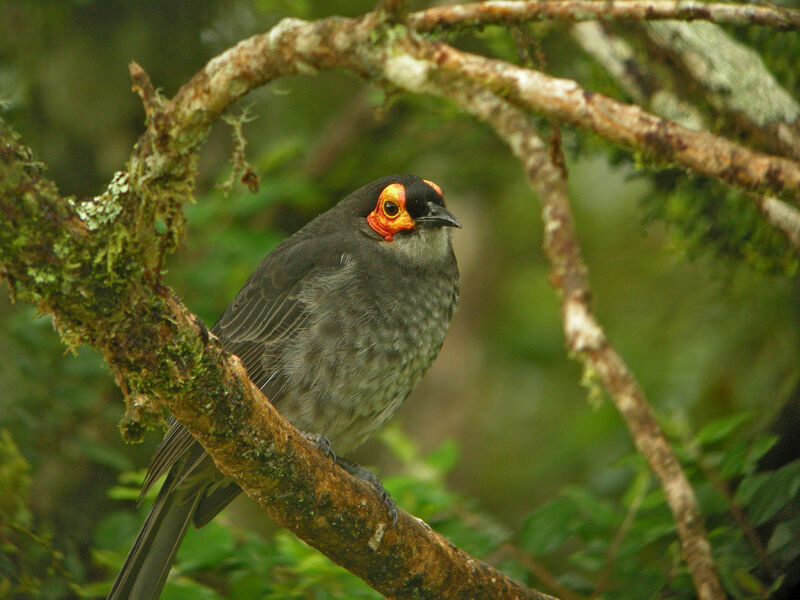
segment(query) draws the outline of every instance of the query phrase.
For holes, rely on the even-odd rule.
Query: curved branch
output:
[[[544,115],[561,123],[589,130],[612,142],[647,153],[657,160],[676,164],[743,189],[786,198],[800,199],[800,162],[757,152],[705,131],[694,131],[649,113],[634,105],[625,104],[582,88],[573,81],[552,77],[530,69],[460,51],[443,43],[403,36],[392,30],[392,35],[369,35],[377,32],[375,16],[368,15],[358,20],[331,18],[312,23],[286,18],[268,33],[251,37],[209,62],[204,69],[180,90],[165,111],[166,118],[176,123],[170,136],[193,149],[202,141],[212,120],[226,107],[249,91],[280,75],[336,68],[346,68],[368,79],[386,81],[394,85],[392,69],[409,70],[407,74],[423,79],[434,78],[449,70],[467,75],[517,106]]]
[[[596,23],[581,23],[573,27],[572,34],[583,48],[602,64],[622,89],[638,103],[651,106],[655,112],[691,128],[700,128],[705,121],[696,108],[677,96],[668,86],[653,85],[657,80],[646,63],[633,60],[633,49],[623,40],[611,34]],[[749,198],[753,201],[768,223],[779,231],[800,255],[800,210],[776,198],[750,194]],[[749,106],[745,114],[753,129],[760,128],[770,140],[783,146],[788,153],[796,158],[800,152],[800,120],[790,125],[791,114],[780,116],[785,118],[773,119],[772,125],[756,122],[756,111]],[[766,82],[771,89],[763,94],[762,103],[775,99],[771,104],[772,110],[788,107],[788,112],[797,111],[797,104],[781,87],[776,90],[773,82]],[[707,53],[692,53],[696,62],[709,58]],[[763,63],[754,59],[750,66],[754,69],[764,69]],[[728,61],[730,52],[724,52],[716,60]],[[718,39],[729,45],[733,44],[732,40]],[[652,82],[646,87],[640,83],[645,80]],[[764,72],[765,77],[770,75]]]
[[[421,41],[417,44],[416,56],[441,69],[465,74],[476,82],[488,87],[513,104],[565,124],[589,130],[612,142],[648,153],[656,160],[680,165],[701,174],[717,178],[735,187],[800,200],[800,163],[784,158],[757,152],[707,132],[690,130],[672,121],[660,118],[634,105],[625,104],[582,88],[574,81],[552,77],[540,72],[461,51],[442,43]]]
[[[665,84],[686,97],[690,88],[696,93],[699,87],[709,104],[709,121],[717,123],[717,130],[735,139],[747,139],[750,147],[785,156],[795,160],[800,160],[800,104],[776,79],[755,50],[736,40],[721,27],[711,23],[658,22],[648,24],[639,31],[648,42],[660,51],[647,54],[661,72],[671,73],[681,83]],[[647,69],[649,60],[643,60]]]
[[[95,248],[127,213],[138,211],[132,195],[108,221],[89,220],[74,201],[62,199],[12,131],[0,123],[0,256],[0,271],[24,297],[33,299],[54,316],[61,332],[73,341],[89,342],[104,354],[131,406],[167,407],[207,450],[221,471],[233,479],[278,522],[390,598],[495,598],[547,600],[552,597],[520,585],[495,569],[467,555],[421,521],[401,511],[394,527],[380,498],[367,486],[338,468],[274,410],[251,381],[239,359],[224,351],[216,338],[163,286],[130,276],[123,279],[113,278],[104,261],[83,260],[84,253]],[[142,258],[131,252],[124,256],[129,267],[144,269]],[[75,273],[84,288],[64,274]]]
[[[61,331],[72,343],[87,342],[102,350],[131,406],[169,409],[209,451],[219,466],[278,521],[389,597],[484,597],[547,598],[464,554],[411,516],[402,513],[396,527],[388,528],[382,502],[359,482],[337,471],[267,404],[248,379],[238,360],[227,355],[205,329],[158,281],[161,252],[175,248],[180,235],[181,203],[191,191],[196,157],[214,119],[237,98],[281,75],[344,67],[360,76],[407,89],[451,97],[448,85],[473,92],[456,100],[472,113],[491,121],[525,164],[533,185],[541,192],[554,283],[563,291],[566,340],[606,385],[630,427],[637,445],[658,475],[677,520],[682,547],[701,598],[718,598],[719,588],[694,496],[635,381],[605,338],[588,305],[589,287],[572,224],[563,180],[520,108],[594,131],[612,141],[641,149],[745,188],[800,196],[800,164],[750,151],[710,134],[692,131],[561,80],[407,35],[402,27],[389,28],[379,15],[369,14],[359,19],[330,18],[311,23],[287,18],[268,33],[249,38],[209,62],[169,101],[160,98],[137,65],[130,68],[136,90],[143,96],[148,128],[137,144],[128,173],[116,178],[104,196],[79,203],[61,199],[5,129],[0,135],[0,265],[2,273],[55,317]],[[166,242],[152,232],[154,219],[168,215]]]
[[[655,20],[679,20],[683,21],[702,20],[723,24],[740,25],[761,25],[787,31],[800,29],[800,11],[777,6],[725,3],[661,0],[615,0],[604,2],[593,0],[553,0],[545,2],[522,2],[494,1],[437,7],[414,13],[409,16],[408,25],[419,31],[430,31],[444,28],[496,24],[508,25],[541,20],[585,21],[602,19],[650,21]]]
[[[551,282],[562,294],[562,308],[566,341],[571,351],[583,361],[585,371],[601,381],[627,425],[636,446],[660,481],[670,508],[676,521],[682,552],[701,600],[722,600],[725,596],[715,569],[711,551],[695,494],[676,457],[659,426],[644,394],[622,359],[608,341],[590,306],[591,290],[571,212],[565,178],[560,167],[550,156],[545,145],[522,111],[467,78],[443,78],[416,86],[417,77],[405,79],[399,70],[395,83],[406,82],[414,91],[425,92],[455,101],[466,111],[491,125],[524,166],[531,185],[540,195],[544,224],[544,247],[551,264]]]

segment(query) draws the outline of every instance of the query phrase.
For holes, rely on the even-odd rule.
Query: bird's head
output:
[[[370,228],[387,242],[393,242],[396,236],[406,236],[432,229],[440,229],[444,227],[461,227],[457,218],[445,208],[442,191],[436,183],[411,175],[396,175],[384,178],[362,188],[366,199],[364,205],[369,212],[366,216],[366,221]]]

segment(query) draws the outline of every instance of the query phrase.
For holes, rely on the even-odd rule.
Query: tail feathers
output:
[[[241,493],[241,488],[236,484],[229,481],[225,485],[221,485],[209,492],[203,495],[197,505],[193,514],[193,523],[196,528],[200,528],[204,526],[209,522]]]
[[[107,600],[157,600],[165,583],[173,561],[202,494],[196,493],[181,493],[185,490],[170,490],[169,493],[159,494],[144,523],[109,593]]]

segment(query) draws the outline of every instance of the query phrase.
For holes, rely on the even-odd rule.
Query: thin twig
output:
[[[546,567],[527,553],[509,542],[505,542],[501,545],[501,549],[509,553],[547,587],[559,596],[563,600],[583,600],[582,596],[578,595],[574,592],[560,583]]]
[[[626,513],[625,517],[614,538],[605,558],[603,566],[589,600],[593,600],[598,597],[605,588],[605,585],[612,571],[614,563],[622,543],[630,529],[647,492],[648,485],[642,485],[639,491],[633,499]],[[647,484],[651,480],[648,474],[647,479]]]
[[[552,19],[567,21],[582,21],[602,19],[647,21],[654,20],[704,20],[722,24],[767,26],[780,30],[800,30],[800,11],[783,7],[737,3],[711,3],[684,1],[659,0],[655,1],[635,0],[598,1],[594,0],[553,0],[545,2],[488,2],[441,6],[414,13],[409,16],[408,24],[419,32],[452,27],[479,26],[490,24],[512,24],[530,21]]]
[[[503,541],[496,550],[512,556],[526,568],[542,583],[562,600],[584,600],[584,597],[579,595],[560,583],[556,577],[542,564],[525,551],[508,541]],[[478,529],[482,526],[483,517],[461,504],[457,504],[452,508],[455,515],[468,526]]]

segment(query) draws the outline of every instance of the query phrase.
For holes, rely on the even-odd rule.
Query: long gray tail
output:
[[[107,600],[156,600],[160,594],[175,556],[202,494],[198,493],[181,493],[186,490],[171,489],[166,484],[157,497],[109,593]]]

